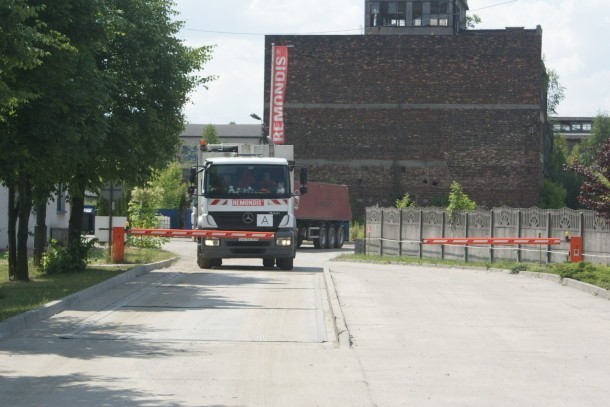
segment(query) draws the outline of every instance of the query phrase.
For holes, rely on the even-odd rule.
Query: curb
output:
[[[331,306],[331,310],[333,322],[333,327],[341,348],[351,348],[351,341],[349,331],[345,322],[345,320],[339,301],[337,292],[329,269],[325,266],[324,271],[324,276],[327,288],[328,299]]]
[[[136,267],[121,274],[58,300],[47,303],[37,308],[12,317],[0,322],[0,339],[6,338],[18,332],[67,309],[77,304],[101,293],[133,279],[152,270],[168,267],[178,259],[176,257],[171,259]]]

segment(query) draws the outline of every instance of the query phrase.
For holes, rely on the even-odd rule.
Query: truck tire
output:
[[[275,263],[275,258],[263,258],[263,266],[269,268],[270,268],[274,267]]]
[[[276,260],[277,264],[280,269],[289,271],[293,269],[294,258],[279,258],[277,259]]]
[[[346,239],[346,235],[345,226],[340,224],[337,230],[337,237],[335,247],[338,248],[342,248]]]
[[[319,228],[319,238],[314,240],[314,246],[319,249],[326,249],[328,246],[328,233],[326,224],[321,224]]]
[[[220,258],[216,259],[211,259],[211,266],[214,267],[218,267],[222,266],[222,259]]]
[[[301,246],[306,237],[307,233],[307,228],[304,226],[302,226],[298,228],[297,235],[297,248]]]
[[[332,249],[336,247],[337,237],[337,229],[335,224],[331,224],[330,226],[329,224],[328,235],[327,244],[327,248]]]

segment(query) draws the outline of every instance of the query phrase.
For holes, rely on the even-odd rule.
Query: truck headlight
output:
[[[204,245],[207,246],[219,246],[220,244],[220,242],[218,238],[205,238],[204,241]]]
[[[291,246],[292,244],[292,238],[290,237],[279,237],[281,238],[276,238],[276,246]]]

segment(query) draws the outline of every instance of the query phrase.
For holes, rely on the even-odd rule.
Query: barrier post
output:
[[[112,262],[115,264],[122,263],[124,259],[124,252],[125,244],[124,240],[125,232],[123,227],[112,227],[112,239],[111,252]]]
[[[583,262],[583,253],[582,236],[571,236],[570,239],[569,258],[569,262]]]

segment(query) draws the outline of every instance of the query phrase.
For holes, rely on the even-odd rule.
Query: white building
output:
[[[47,233],[47,238],[54,238],[59,240],[67,236],[67,232],[70,214],[70,204],[66,200],[64,194],[58,199],[56,195],[54,200],[50,200],[47,204],[47,213],[46,217]],[[0,250],[4,250],[8,248],[8,189],[0,185]],[[34,244],[33,234],[36,221],[36,216],[34,212],[30,215],[29,226],[30,236],[28,239],[28,248],[32,249]]]

